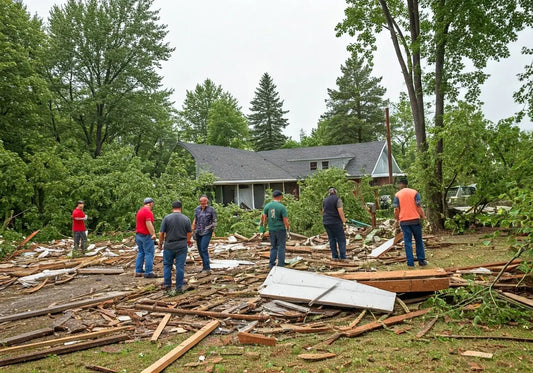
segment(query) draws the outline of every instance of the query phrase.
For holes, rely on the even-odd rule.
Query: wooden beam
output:
[[[449,276],[448,272],[441,268],[436,269],[408,270],[371,272],[357,272],[341,274],[332,274],[332,276],[349,280],[365,281],[376,280],[402,279],[419,278],[442,277]]]
[[[163,318],[159,324],[157,328],[154,332],[151,338],[151,342],[153,342],[157,341],[157,340],[165,327],[170,319],[171,315],[172,314],[167,313]]]
[[[456,335],[438,334],[433,337],[436,338],[443,338],[466,339],[475,339],[486,340],[490,339],[497,340],[506,340],[520,342],[533,342],[533,338],[518,337],[504,336],[490,336],[482,335],[484,336],[472,335]]]
[[[334,353],[317,353],[315,354],[302,354],[298,355],[298,357],[305,360],[314,361],[318,361],[330,358],[332,358],[338,356]]]
[[[16,346],[0,349],[0,353],[16,352],[16,351],[39,347],[50,346],[61,344],[66,342],[83,340],[90,339],[113,333],[120,331],[132,329],[134,327],[128,326],[124,326],[122,327],[112,328],[95,332],[88,333],[54,339],[45,341],[35,342],[35,343]]]
[[[364,280],[358,281],[359,283],[375,287],[380,289],[398,293],[425,292],[436,291],[449,288],[450,285],[448,276],[443,278],[428,278],[397,280]]]
[[[24,362],[32,361],[41,359],[51,355],[57,355],[84,350],[104,345],[112,344],[126,340],[130,338],[129,334],[120,334],[120,335],[108,337],[91,341],[83,342],[67,346],[62,346],[26,354],[14,357],[2,359],[0,361],[0,366],[9,365]]]
[[[54,332],[54,328],[43,328],[14,336],[1,340],[0,341],[0,345],[7,346],[12,346],[30,340],[34,339],[53,334]]]
[[[239,332],[238,335],[239,342],[242,344],[255,344],[272,346],[276,345],[277,340],[273,337],[267,337],[261,334],[255,334],[244,332]]]
[[[220,322],[218,320],[214,320],[210,322],[197,332],[161,358],[150,366],[143,370],[141,373],[157,373],[163,370],[173,362],[184,354],[198,343],[204,338],[208,335],[219,326]]]
[[[342,332],[342,335],[349,337],[353,337],[375,329],[400,323],[405,320],[417,317],[425,314],[431,310],[429,309],[425,309],[416,311],[401,315],[397,316],[390,317],[384,320],[372,322],[355,328],[351,330]]]
[[[0,323],[8,321],[18,320],[42,315],[58,313],[68,309],[91,305],[93,305],[112,299],[125,295],[127,293],[120,292],[108,295],[96,298],[82,300],[80,301],[68,303],[62,305],[41,309],[15,314],[4,316],[0,316]]]
[[[183,314],[195,315],[213,318],[229,318],[243,320],[266,320],[271,316],[260,314],[256,315],[238,314],[226,314],[222,312],[200,311],[196,310],[180,309],[173,309],[169,308],[138,304],[135,304],[135,308],[138,309],[156,312],[170,313]]]
[[[94,365],[86,365],[85,368],[89,370],[105,373],[118,373],[118,370],[115,370],[100,366]]]

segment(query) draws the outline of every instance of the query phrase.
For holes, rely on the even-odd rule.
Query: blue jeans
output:
[[[210,232],[206,234],[201,236],[197,234],[196,233],[196,238],[198,250],[201,258],[203,266],[202,270],[210,270],[210,262],[208,248],[210,240],[212,236],[212,232]]]
[[[163,275],[164,279],[163,286],[167,287],[171,287],[172,283],[171,274],[172,276],[172,267],[175,260],[176,271],[175,282],[175,286],[176,290],[181,290],[183,286],[184,272],[187,254],[187,247],[182,249],[172,250],[163,249]]]
[[[414,235],[416,247],[416,253],[417,259],[419,263],[425,261],[425,256],[424,245],[422,237],[422,229],[421,224],[411,225],[402,225],[400,222],[400,226],[403,233],[403,237],[406,255],[407,261],[407,266],[414,266],[414,262],[412,242],[412,238]]]
[[[153,273],[153,263],[154,259],[155,249],[154,241],[150,235],[146,235],[137,233],[135,237],[135,240],[138,247],[138,251],[136,260],[135,273],[143,273],[146,275]],[[142,269],[144,264],[144,270]]]
[[[271,246],[270,254],[269,267],[271,268],[276,265],[276,258],[277,260],[277,266],[284,267],[285,262],[286,240],[286,230],[281,230],[279,231],[270,231],[269,234]]]
[[[324,226],[327,233],[331,252],[333,259],[346,259],[346,239],[344,229],[342,222],[335,224],[325,224]]]

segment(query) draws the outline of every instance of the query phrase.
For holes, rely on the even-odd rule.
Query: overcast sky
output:
[[[334,28],[344,17],[345,1],[338,0],[154,0],[154,7],[160,10],[161,22],[169,26],[167,40],[175,50],[171,59],[163,64],[162,73],[164,86],[174,90],[173,99],[177,108],[181,109],[186,90],[194,90],[195,86],[209,78],[233,95],[239,102],[245,114],[249,113],[249,106],[263,73],[268,72],[272,77],[288,114],[289,125],[284,132],[298,141],[301,128],[308,134],[316,127],[318,119],[324,111],[328,88],[336,88],[335,82],[340,73],[340,66],[350,56],[345,47],[350,43],[349,37],[336,38]],[[512,58],[496,63],[491,63],[485,71],[492,76],[482,89],[483,110],[487,119],[494,122],[512,115],[521,108],[513,102],[512,94],[520,87],[516,74],[522,72],[525,65],[532,62],[530,57],[520,55],[520,46],[526,44],[530,46],[533,39],[533,29],[521,34],[520,40],[512,48]],[[400,69],[389,40],[383,36],[375,61],[373,76],[383,76],[382,84],[387,90],[386,98],[397,101],[400,92],[405,90]],[[65,0],[23,0],[29,12],[46,20],[53,4],[65,4]],[[533,129],[533,124],[529,122],[522,124],[523,129]]]

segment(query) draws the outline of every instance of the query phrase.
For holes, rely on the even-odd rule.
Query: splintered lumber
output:
[[[384,320],[372,322],[355,328],[351,330],[345,331],[341,334],[347,337],[354,337],[372,330],[380,328],[384,326],[389,326],[397,324],[402,322],[405,320],[414,318],[425,314],[431,310],[429,309],[425,309],[416,311],[401,315],[397,316],[390,317]]]
[[[322,360],[335,357],[338,356],[334,353],[317,353],[313,354],[302,354],[298,355],[298,357],[305,360],[316,361]]]
[[[128,326],[113,328],[104,330],[71,336],[64,337],[45,341],[36,342],[34,343],[0,349],[0,353],[17,352],[15,351],[23,350],[40,347],[47,346],[47,347],[65,343],[67,342],[83,340],[96,338],[105,335],[113,333],[120,331],[132,329],[132,327]]]
[[[435,324],[439,317],[439,315],[436,315],[423,329],[416,334],[416,338],[422,338],[434,325]]]
[[[172,314],[167,313],[163,318],[157,328],[154,332],[151,338],[151,342],[153,342],[157,341],[157,340],[165,327],[170,319],[171,315]]]
[[[5,316],[0,316],[0,323],[4,322],[29,318],[42,315],[58,313],[69,309],[98,304],[99,303],[119,297],[127,294],[123,292],[111,292],[113,293],[101,297],[72,302],[57,306],[41,309],[14,314]]]
[[[202,340],[214,330],[219,326],[220,322],[218,320],[214,320],[210,322],[197,332],[161,358],[150,366],[143,370],[141,373],[156,373],[160,372],[173,362],[184,354]]]
[[[89,349],[95,347],[121,342],[130,338],[129,334],[122,334],[118,335],[75,344],[67,346],[62,346],[26,354],[10,358],[0,359],[0,366],[2,366],[37,360],[52,355],[57,355]]]
[[[377,311],[392,312],[396,294],[352,281],[337,278],[316,273],[275,266],[271,269],[260,290],[259,294],[263,297],[293,302],[308,303],[312,301],[318,304],[352,308],[369,308]]]
[[[100,366],[94,365],[89,365],[85,366],[86,369],[98,372],[109,373],[118,373],[118,370],[115,370]]]
[[[33,288],[25,290],[22,291],[25,293],[29,293],[27,294],[33,293],[39,290],[46,285],[49,279],[47,278],[43,281],[37,286]]]
[[[0,345],[7,346],[12,346],[30,340],[34,339],[53,334],[55,329],[51,328],[44,328],[37,330],[33,331],[10,337],[2,340],[0,340]]]
[[[27,243],[37,234],[38,234],[40,230],[37,230],[32,233],[17,246],[17,249],[24,246]]]
[[[184,314],[195,315],[213,318],[228,318],[244,320],[267,320],[270,316],[261,314],[256,315],[240,314],[233,314],[220,312],[204,311],[193,310],[162,307],[153,306],[140,304],[135,304],[136,309],[151,311],[156,312],[169,313]]]
[[[261,334],[255,334],[244,332],[239,332],[238,335],[239,342],[242,344],[255,344],[272,346],[276,345],[277,340],[273,337],[267,337]]]

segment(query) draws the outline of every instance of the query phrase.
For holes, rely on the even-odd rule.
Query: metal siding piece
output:
[[[371,286],[360,284],[355,281],[345,280],[333,277],[310,272],[295,270],[277,266],[272,268],[265,281],[262,285],[259,294],[264,297],[304,303],[315,300],[314,302],[318,304],[352,308],[367,308],[378,311],[389,312],[393,311],[396,294],[391,292],[375,288]],[[330,291],[325,293],[329,288],[334,288]]]

